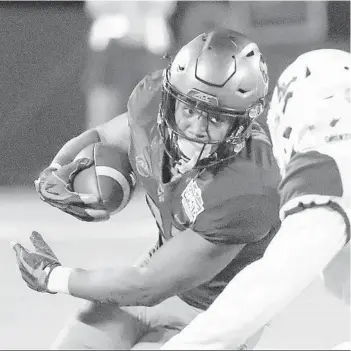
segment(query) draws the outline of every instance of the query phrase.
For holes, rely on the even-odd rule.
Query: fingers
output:
[[[99,200],[95,195],[91,194],[83,194],[77,193],[78,196],[83,203],[88,205],[91,204],[96,204],[100,201]]]
[[[109,219],[110,217],[110,216],[108,212],[104,210],[86,209],[85,211],[92,217],[94,218],[94,221],[105,221]]]
[[[63,211],[83,221],[92,222],[96,222],[108,220],[110,217],[107,211],[103,210],[93,209],[85,209],[78,206],[77,206],[72,205],[63,210]]]
[[[56,186],[53,189],[59,194],[55,194],[52,201],[56,202],[60,201],[66,205],[72,204],[73,205],[80,205],[84,204],[88,205],[93,204],[97,204],[99,201],[98,197],[92,194],[84,193],[79,193],[72,191],[68,185],[71,184],[65,182],[60,176],[59,174],[53,174],[53,176],[57,178]]]
[[[21,253],[22,248],[24,251],[24,247],[20,244],[12,241],[10,241],[10,243],[15,252],[17,257],[19,257]]]
[[[26,262],[26,257],[27,259],[29,254],[28,252],[21,244],[17,243],[12,243],[12,248],[15,250],[17,262],[22,275],[23,277],[23,274],[32,273],[30,272],[34,269]]]
[[[34,181],[34,184],[36,189],[43,201],[49,202],[56,207],[64,207],[68,205],[90,205],[99,203],[98,197],[92,194],[79,194],[73,191],[71,182],[72,183],[74,176],[82,170],[90,167],[95,162],[88,158],[84,157],[61,167],[62,168],[56,170],[48,169],[42,172],[42,179],[40,178]]]
[[[85,157],[78,159],[74,161],[73,162],[79,170],[81,170],[89,167],[93,165],[94,163],[94,161],[93,160],[86,157]]]
[[[63,167],[62,168],[66,167],[66,170],[65,170],[70,176],[70,177],[79,172],[87,168],[91,167],[94,163],[94,161],[86,157],[84,157],[79,159],[78,159]]]
[[[41,234],[35,231],[32,231],[30,238],[31,241],[36,250],[43,252],[57,259],[58,260],[56,256],[48,244],[46,243]]]

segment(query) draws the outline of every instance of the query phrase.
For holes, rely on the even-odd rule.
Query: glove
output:
[[[13,248],[16,254],[17,263],[18,265],[23,279],[31,289],[40,292],[45,292],[55,294],[56,292],[49,291],[47,287],[50,273],[56,267],[61,265],[58,259],[49,246],[38,232],[33,231],[30,237],[30,239],[35,249],[34,251],[30,251],[25,248],[19,243],[14,243]]]
[[[81,220],[90,222],[95,221],[101,221],[109,219],[109,214],[104,210],[98,207],[100,204],[97,198],[91,194],[81,194],[73,191],[73,179],[79,172],[93,165],[94,161],[87,158],[81,158],[59,168],[50,166],[40,173],[39,178],[34,182],[36,190],[43,201]]]

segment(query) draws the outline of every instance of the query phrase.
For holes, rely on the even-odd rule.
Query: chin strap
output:
[[[197,162],[198,158],[197,155],[194,155],[193,158],[188,161],[184,160],[185,159],[180,159],[175,166],[174,169],[181,174],[183,174],[190,170],[194,167]]]

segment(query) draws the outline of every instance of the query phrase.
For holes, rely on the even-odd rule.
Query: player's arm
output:
[[[128,124],[128,112],[120,115],[107,122],[96,127],[88,130],[66,142],[53,159],[52,163],[62,165],[72,162],[76,155],[87,146],[96,142],[102,142],[115,145],[128,152],[129,144],[130,132]]]
[[[227,210],[223,209],[223,204],[208,208],[199,215],[193,225],[193,229],[189,229],[178,233],[157,250],[145,267],[141,268],[124,267],[105,270],[88,271],[82,270],[72,270],[68,282],[68,290],[70,294],[89,300],[114,301],[122,305],[151,305],[156,304],[171,296],[182,293],[199,285],[211,279],[229,264],[247,243],[254,241],[264,233],[268,232],[272,225],[271,219],[262,219],[259,226],[252,226],[253,217],[262,218],[263,213],[267,214],[267,199],[256,196],[245,202],[243,196],[235,196],[225,203]],[[55,281],[55,273],[60,272],[62,268],[56,268],[50,281]],[[252,206],[254,202],[256,206]]]
[[[43,256],[41,252],[27,250],[19,244],[15,245],[17,260],[24,281],[34,290],[54,293],[59,292],[67,293],[74,296],[88,300],[105,302],[109,301],[122,305],[144,305],[149,306],[154,305],[169,297],[183,292],[209,280],[223,269],[243,248],[245,244],[215,244],[203,238],[198,234],[189,229],[179,233],[173,238],[165,243],[152,257],[147,265],[143,267],[120,266],[106,269],[87,270],[62,267],[50,248],[50,257]],[[41,246],[49,247],[45,242]]]
[[[41,172],[35,183],[36,190],[42,200],[51,205],[81,220],[88,221],[98,221],[110,219],[107,211],[100,207],[98,199],[92,194],[81,194],[74,191],[73,184],[73,180],[76,174],[87,168],[91,167],[94,161],[84,157],[75,160],[77,154],[89,145],[100,141],[118,146],[128,154],[129,140],[130,134],[128,122],[128,113],[124,113],[105,123],[95,128],[86,131],[74,138],[70,140],[61,148],[52,161],[50,165]]]
[[[316,207],[288,216],[283,222],[279,231],[268,247],[263,258],[251,264],[238,274],[227,286],[206,312],[196,317],[183,331],[160,348],[162,349],[234,349],[243,343],[252,335],[272,319],[275,315],[281,311],[309,285],[343,247],[347,239],[347,228],[343,215],[327,207]]]
[[[66,292],[82,299],[115,302],[121,305],[154,305],[169,297],[183,292],[209,280],[223,269],[240,251],[244,245],[220,245],[209,242],[193,231],[189,229],[178,234],[173,238],[165,243],[152,257],[147,266],[142,268],[134,267],[119,267],[107,269],[88,270],[78,269],[73,269],[70,274],[62,279],[61,272],[63,272],[63,277],[66,269],[59,267],[54,270],[49,281],[49,289]],[[63,287],[68,287],[67,292]]]

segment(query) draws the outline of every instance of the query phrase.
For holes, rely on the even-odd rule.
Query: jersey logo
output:
[[[136,166],[138,173],[144,177],[148,177],[151,175],[151,171],[149,166],[146,160],[143,156],[138,156],[135,158],[136,164]]]
[[[186,214],[191,222],[193,223],[196,219],[199,214],[204,211],[203,201],[202,196],[201,190],[198,186],[196,182],[192,179],[182,193],[181,198],[182,196],[182,205],[184,209]]]
[[[203,92],[196,89],[192,89],[188,94],[190,96],[198,100],[202,101],[211,105],[218,106],[218,99],[217,97]]]

